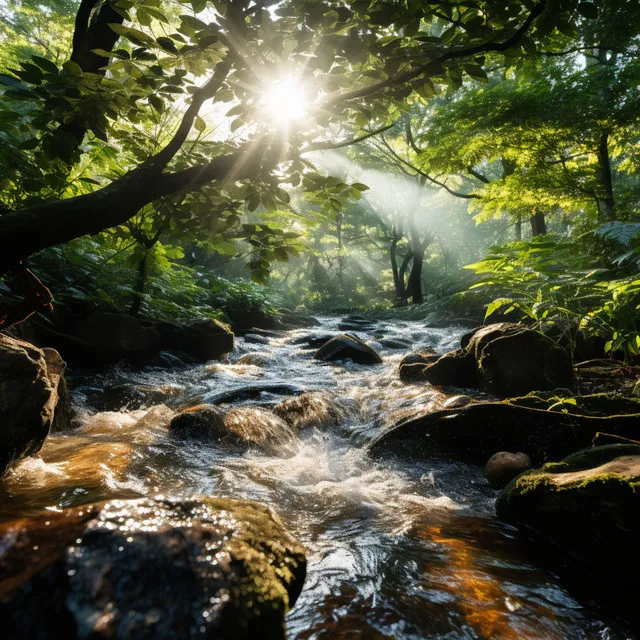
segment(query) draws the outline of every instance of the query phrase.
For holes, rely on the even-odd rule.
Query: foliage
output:
[[[593,258],[576,243],[561,241],[550,236],[540,236],[528,242],[516,242],[493,247],[483,261],[466,266],[481,278],[472,288],[487,287],[496,298],[488,306],[486,312],[487,319],[497,312],[527,318],[541,329],[557,335],[562,333],[574,341],[576,331],[580,330],[590,335],[606,338],[605,352],[621,352],[629,356],[640,355],[640,324],[637,311],[640,307],[640,280],[635,276],[613,277],[611,272],[594,264]]]

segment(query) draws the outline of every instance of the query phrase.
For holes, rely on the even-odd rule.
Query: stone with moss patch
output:
[[[590,565],[614,575],[620,572],[624,574],[640,568],[640,554],[637,543],[640,533],[640,445],[614,444],[580,451],[562,460],[525,473],[511,482],[499,496],[496,506],[499,517],[529,531],[533,530],[568,553],[582,558]]]
[[[305,555],[299,544],[287,534],[278,518],[265,506],[250,501],[210,498],[196,498],[177,501],[162,499],[116,500],[2,524],[0,534],[8,544],[0,564],[0,620],[7,637],[70,638],[256,638],[279,639],[285,637],[284,616],[300,593],[305,575]]]

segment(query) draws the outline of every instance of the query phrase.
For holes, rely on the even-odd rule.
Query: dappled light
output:
[[[640,629],[637,590],[640,555],[640,3],[629,0],[396,1],[392,0],[8,0],[0,4],[0,620],[4,638],[72,639],[207,638],[455,640],[632,640]]]

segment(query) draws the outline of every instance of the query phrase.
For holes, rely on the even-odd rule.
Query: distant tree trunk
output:
[[[412,304],[420,304],[424,301],[422,289],[422,273],[424,249],[423,252],[418,255],[414,254],[412,267],[407,285],[407,297],[411,297]]]
[[[392,271],[394,287],[394,300],[396,304],[406,304],[406,290],[404,282],[404,275],[406,271],[408,259],[406,265],[403,261],[403,266],[402,271],[399,269],[397,259],[397,246],[403,235],[397,233],[394,228],[392,239],[389,248],[389,255]]]
[[[522,240],[522,219],[520,215],[518,215],[515,225],[514,231],[515,233],[515,241],[519,241],[518,242]]]
[[[413,258],[413,254],[410,249],[404,257],[398,273],[398,288],[396,292],[398,295],[396,305],[401,306],[406,305],[409,297],[405,283],[405,278],[408,267]]]
[[[612,175],[609,152],[609,134],[606,130],[600,137],[597,153],[598,164],[596,170],[599,181],[604,195],[599,198],[598,203],[598,221],[602,223],[612,221],[616,219],[616,211]]]
[[[534,237],[540,235],[546,234],[547,232],[545,217],[544,213],[540,211],[536,211],[533,216],[531,216],[530,220],[532,235]]]
[[[134,298],[128,313],[132,316],[136,316],[139,315],[140,310],[144,294],[144,290],[146,282],[146,269],[148,258],[148,250],[145,251],[138,264],[137,271],[137,277],[134,286]]]

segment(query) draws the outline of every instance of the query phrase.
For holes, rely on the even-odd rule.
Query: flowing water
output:
[[[589,638],[607,640],[632,637],[591,608],[578,603],[554,576],[534,566],[512,529],[495,520],[493,505],[496,493],[488,487],[478,467],[442,462],[407,463],[371,460],[366,453],[367,444],[388,425],[411,411],[441,407],[446,398],[428,386],[403,385],[397,378],[398,361],[412,348],[394,350],[374,341],[384,337],[409,341],[413,348],[430,345],[441,353],[458,346],[462,328],[428,329],[416,322],[378,324],[377,332],[360,334],[383,354],[384,364],[372,366],[322,364],[311,359],[312,352],[297,341],[304,336],[337,333],[338,319],[326,318],[318,328],[286,332],[267,338],[241,338],[228,362],[172,369],[152,368],[135,372],[115,369],[107,375],[72,379],[79,424],[73,431],[51,435],[38,457],[22,461],[0,485],[0,516],[5,518],[114,497],[212,495],[254,499],[270,505],[307,549],[309,565],[304,591],[286,620],[290,638],[460,638],[539,639]],[[339,410],[340,424],[324,427],[322,406],[317,407],[317,425],[305,428],[299,437],[274,450],[233,454],[202,442],[172,438],[166,427],[176,411],[228,391],[264,383],[291,385],[320,392]],[[98,412],[94,407],[117,403],[104,389],[125,383],[153,385],[156,398],[142,408]],[[263,407],[283,398],[265,393],[234,403]],[[245,353],[267,354],[261,366],[234,363]]]

